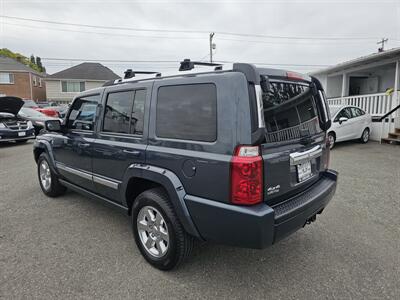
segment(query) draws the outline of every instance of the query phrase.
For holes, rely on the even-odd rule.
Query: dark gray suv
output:
[[[239,63],[228,66],[217,65],[197,71],[196,63],[185,60],[176,74],[168,76],[161,74],[138,74],[131,71],[126,72],[125,78],[107,84],[103,87],[83,92],[75,98],[63,122],[46,121],[47,132],[39,136],[34,145],[34,157],[38,167],[39,183],[44,193],[51,197],[59,196],[68,188],[120,208],[131,216],[133,232],[137,246],[146,260],[159,269],[168,270],[182,262],[191,252],[194,240],[209,241],[242,247],[263,248],[274,243],[311,222],[322,212],[335,193],[337,173],[329,169],[329,147],[326,134],[331,122],[323,90],[317,79],[296,73],[282,70],[259,68],[253,65]]]

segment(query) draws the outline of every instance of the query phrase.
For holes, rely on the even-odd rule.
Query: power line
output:
[[[2,18],[42,23],[50,24],[82,27],[99,29],[116,30],[121,30],[143,32],[157,32],[168,33],[203,34],[209,34],[210,30],[188,30],[166,29],[157,29],[139,28],[129,27],[113,26],[95,25],[76,23],[66,22],[62,22],[46,20],[27,18],[11,16],[1,15],[0,16]],[[217,34],[222,35],[226,35],[244,37],[251,37],[264,38],[277,39],[300,40],[376,40],[378,37],[358,37],[360,36],[352,37],[315,37],[293,36],[270,35],[260,34],[244,33],[240,33],[221,31],[212,31]]]

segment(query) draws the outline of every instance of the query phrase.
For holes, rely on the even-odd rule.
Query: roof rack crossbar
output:
[[[217,63],[213,63],[203,62],[192,61],[189,59],[184,59],[180,64],[179,72],[180,71],[188,71],[194,69],[195,66],[197,65],[202,66],[206,66],[215,67],[215,70],[221,70],[222,68],[222,64]]]
[[[161,76],[161,72],[153,71],[134,71],[131,69],[127,69],[124,73],[124,79],[128,79],[134,77],[135,77],[136,74],[155,74],[156,78],[157,77]]]

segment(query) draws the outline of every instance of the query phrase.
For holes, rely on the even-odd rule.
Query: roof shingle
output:
[[[53,74],[47,77],[49,79],[77,79],[98,80],[113,80],[121,78],[111,70],[103,65],[99,63],[90,63],[86,62],[61,71]]]

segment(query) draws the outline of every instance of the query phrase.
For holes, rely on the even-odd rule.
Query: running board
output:
[[[59,179],[59,182],[64,186],[78,193],[88,197],[89,198],[100,201],[108,206],[124,211],[126,213],[128,213],[128,208],[122,205],[110,200],[106,198],[89,191],[62,179]]]

